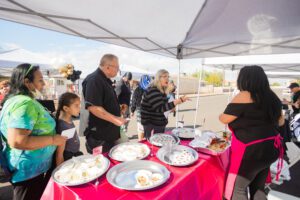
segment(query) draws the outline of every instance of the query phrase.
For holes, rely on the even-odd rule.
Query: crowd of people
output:
[[[169,119],[164,115],[166,111],[175,111],[176,106],[190,100],[187,96],[182,96],[176,99],[174,94],[176,87],[170,79],[169,72],[163,69],[158,71],[153,79],[148,75],[142,75],[139,82],[132,94],[129,82],[132,78],[132,73],[125,73],[121,80],[115,83],[111,80],[119,73],[119,64],[118,57],[112,54],[106,54],[101,58],[99,67],[85,78],[82,84],[83,99],[73,93],[66,92],[59,98],[58,107],[54,118],[35,98],[36,91],[41,91],[44,86],[43,76],[38,66],[27,64],[18,65],[13,71],[10,82],[0,82],[0,99],[2,107],[0,118],[0,129],[3,141],[6,145],[3,152],[12,173],[11,181],[14,191],[13,198],[17,200],[26,199],[34,200],[40,198],[55,166],[75,156],[81,155],[79,139],[77,132],[69,139],[61,135],[63,131],[75,127],[71,117],[80,115],[80,101],[84,101],[84,107],[89,113],[89,120],[84,134],[86,138],[86,148],[88,153],[92,153],[94,148],[102,146],[102,152],[108,152],[120,138],[120,131],[122,126],[127,130],[128,117],[136,115],[139,141],[150,138],[152,134],[164,132]],[[240,70],[237,82],[237,86],[240,91],[220,116],[220,121],[229,126],[232,132],[232,139],[229,172],[224,196],[228,199],[248,200],[246,187],[250,187],[250,193],[251,199],[265,199],[264,186],[270,165],[281,155],[281,137],[278,129],[284,122],[281,112],[281,100],[271,91],[266,74],[260,66],[246,66]],[[290,88],[294,94],[292,102],[284,101],[284,103],[293,104],[295,112],[299,112],[300,92],[299,85],[291,84]]]

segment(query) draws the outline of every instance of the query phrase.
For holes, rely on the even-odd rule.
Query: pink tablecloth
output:
[[[159,200],[195,200],[199,199],[204,200],[221,200],[225,181],[225,169],[224,162],[226,166],[228,158],[228,152],[226,152],[222,155],[218,156],[211,156],[199,153],[199,160],[191,166],[185,167],[174,167],[164,164],[155,157],[148,157],[147,160],[151,160],[165,165],[171,173],[170,179],[166,183],[159,187],[151,190],[146,191],[134,192],[118,189],[109,184],[104,175],[99,179],[99,185],[95,187],[95,181],[81,186],[71,187],[62,186],[56,183],[51,179],[48,184],[41,199],[44,200],[62,200],[81,199],[86,200],[93,199],[116,200]],[[111,164],[110,168],[118,162],[111,160]],[[158,148],[154,146],[153,150],[156,154]],[[187,141],[183,141],[182,144],[186,145]]]

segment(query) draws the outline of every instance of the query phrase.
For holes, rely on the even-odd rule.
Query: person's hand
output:
[[[282,103],[288,105],[290,103],[286,100],[288,99],[283,98],[283,99]]]
[[[180,99],[182,102],[182,103],[187,101],[191,101],[192,100],[188,97],[184,95],[185,96],[180,97]]]
[[[125,113],[128,108],[129,107],[125,104],[122,104],[120,108],[121,108],[121,114],[124,115],[125,115]]]
[[[60,135],[54,135],[53,138],[53,145],[58,146],[64,146],[68,138]]]
[[[116,126],[121,126],[127,123],[127,120],[121,117],[116,117],[116,119],[114,123]]]

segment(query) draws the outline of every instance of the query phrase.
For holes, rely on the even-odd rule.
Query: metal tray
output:
[[[154,145],[157,146],[161,147],[165,145],[167,145],[167,143],[163,144],[158,142],[153,141],[157,138],[162,137],[170,137],[174,138],[175,142],[174,144],[173,142],[173,145],[178,144],[180,143],[180,139],[176,136],[172,134],[158,133],[155,134],[151,137],[149,138],[149,142]]]
[[[172,134],[173,134],[182,139],[194,139],[195,135],[195,133],[194,129],[190,128],[176,128],[172,130]],[[187,132],[189,133],[186,133]]]
[[[232,144],[228,143],[226,148],[222,151],[215,151],[208,148],[200,147],[192,147],[189,143],[189,147],[190,146],[196,150],[197,151],[201,153],[209,154],[210,155],[217,156],[225,152],[226,150],[227,152],[228,147],[229,149],[231,145]]]
[[[192,164],[196,161],[198,160],[198,153],[193,149],[189,147],[181,145],[172,145],[168,146],[168,145],[159,149],[156,155],[158,159],[165,163],[170,164],[168,165],[179,166],[187,166]],[[176,151],[184,151],[184,150],[189,152],[192,154],[193,158],[191,161],[183,164],[174,164],[172,161],[170,156]]]
[[[160,164],[152,161],[138,160],[134,160],[136,161],[132,161],[126,162],[116,165],[109,170],[106,176],[107,179],[110,184],[117,188],[126,190],[137,191],[147,190],[150,189],[155,188],[163,184],[168,180],[170,176],[170,172],[167,169],[167,168]],[[149,186],[141,187],[136,187],[136,180],[135,176],[138,172],[140,170],[147,170],[152,172],[153,173],[160,173],[163,177],[163,179],[159,182],[155,184]]]
[[[62,182],[54,177],[55,173],[59,170],[64,166],[68,165],[72,165],[74,164],[83,162],[84,159],[88,158],[92,158],[95,156],[91,155],[81,155],[83,156],[79,156],[66,161],[59,165],[52,173],[52,179],[57,183],[61,185],[70,186],[75,186],[84,184],[92,181],[96,179],[105,173],[108,169],[110,165],[110,162],[106,157],[102,156],[104,164],[103,170],[99,171],[99,173],[92,177],[88,179],[83,180],[79,182],[74,183],[70,183]]]
[[[127,143],[122,143],[115,146],[110,150],[108,156],[109,154],[109,157],[117,161],[123,162],[126,161],[132,161],[130,160],[119,159],[113,156],[113,153],[117,148],[128,145],[138,145],[143,147],[147,150],[146,151],[145,155],[139,158],[133,159],[132,160],[144,159],[145,158],[150,154],[150,150],[148,146],[145,144],[134,142],[125,142]]]

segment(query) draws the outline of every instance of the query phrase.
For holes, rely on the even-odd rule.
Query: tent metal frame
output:
[[[35,11],[27,7],[20,3],[13,0],[6,0],[6,1],[24,10],[15,9],[4,7],[0,7],[0,11],[4,11],[8,12],[21,14],[38,16],[45,20],[54,24],[62,28],[67,31],[67,33],[62,31],[54,30],[54,31],[77,36],[88,39],[109,43],[110,42],[104,41],[100,41],[107,39],[117,39],[125,42],[133,48],[143,51],[157,54],[161,54],[168,57],[177,58],[178,60],[178,54],[175,53],[180,45],[182,48],[182,59],[187,58],[193,58],[193,56],[204,53],[215,53],[220,55],[218,56],[234,56],[243,55],[253,50],[258,50],[267,47],[286,48],[300,50],[300,46],[286,45],[289,43],[299,41],[300,43],[300,37],[290,38],[283,41],[270,43],[256,43],[244,42],[236,41],[219,45],[212,47],[203,49],[199,48],[186,47],[179,43],[177,47],[166,47],[154,41],[147,37],[131,37],[121,36],[113,32],[89,19],[79,18],[73,17],[48,14]],[[56,21],[55,19],[64,19],[76,21],[83,21],[88,23],[111,35],[111,37],[94,37],[88,36],[77,31],[67,26],[62,23]],[[254,47],[247,48],[246,50],[239,51],[235,53],[219,49],[224,48],[232,46],[233,45],[248,45],[246,46],[254,45]],[[134,42],[129,40],[144,40],[148,42],[157,47],[157,48],[146,49],[142,47]],[[196,20],[200,17],[202,12],[206,5],[206,1],[205,1],[195,18],[187,34],[187,36],[195,24]],[[44,29],[44,27],[38,27]],[[32,26],[34,25],[28,24]],[[164,53],[160,52],[163,51]]]

